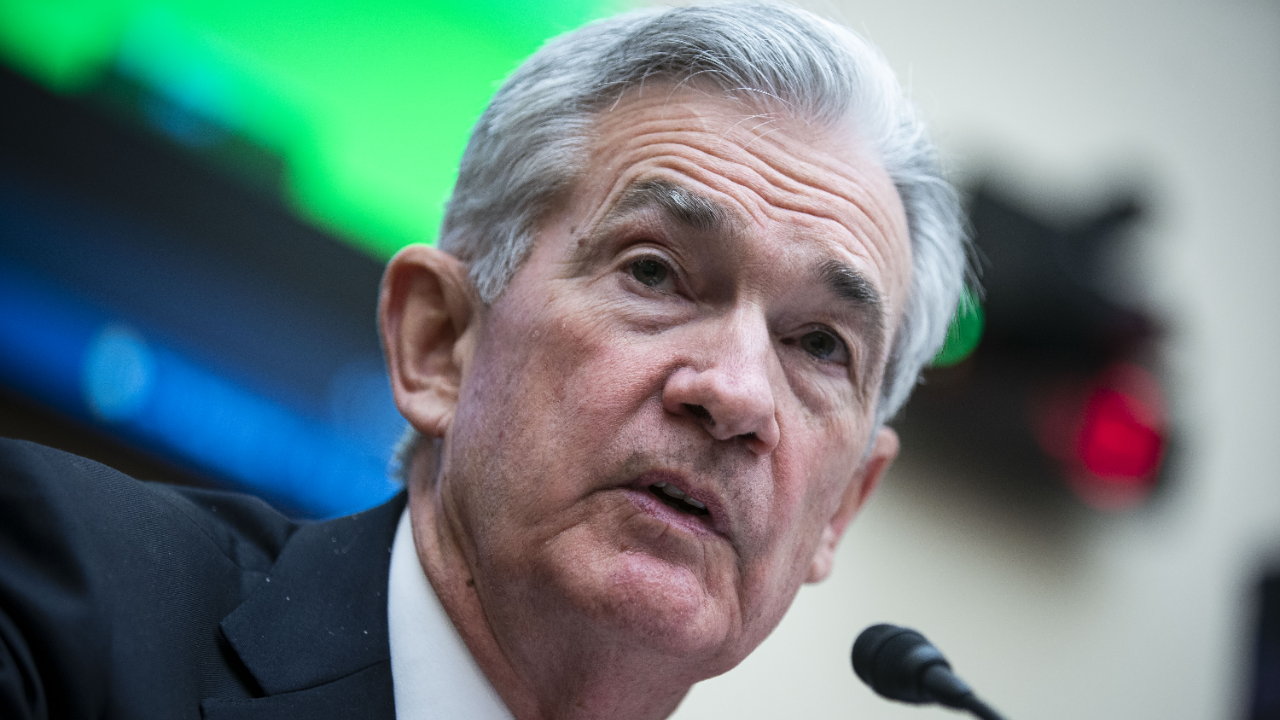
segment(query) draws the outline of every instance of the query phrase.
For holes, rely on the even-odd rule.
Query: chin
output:
[[[741,614],[734,597],[713,597],[691,570],[643,553],[631,552],[618,555],[617,562],[604,578],[595,603],[584,606],[595,610],[593,619],[622,646],[642,648],[650,653],[676,660],[676,665],[689,663],[697,677],[690,680],[704,679],[726,671],[736,664],[747,651],[737,652],[741,631]]]

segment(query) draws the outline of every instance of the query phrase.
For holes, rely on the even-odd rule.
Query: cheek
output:
[[[870,434],[870,418],[860,418],[861,422],[849,419],[834,423],[835,428],[828,428],[827,436],[831,439],[820,449],[814,448],[809,450],[813,465],[811,472],[815,480],[809,484],[806,501],[817,534],[820,534],[838,510],[851,482],[861,482],[861,465]]]
[[[529,376],[540,385],[545,402],[559,408],[576,443],[591,438],[602,439],[601,434],[618,433],[633,421],[647,401],[660,398],[664,365],[669,355],[653,337],[629,332],[609,308],[594,302],[563,302],[552,292],[546,319],[538,324],[528,345],[541,355],[541,360],[526,366],[525,372],[546,374]],[[590,295],[578,292],[579,300]]]
[[[452,431],[460,461],[451,469],[484,487],[471,501],[484,517],[514,510],[521,522],[570,505],[600,482],[609,458],[619,453],[639,433],[637,424],[661,374],[655,356],[631,346],[599,319],[600,314],[569,307],[552,293],[551,297],[520,305],[535,311],[492,312],[489,317],[502,319],[488,325],[478,342]],[[513,489],[536,487],[536,503],[524,489],[517,498]]]
[[[777,548],[775,557],[780,573],[791,573],[800,579],[804,577],[823,531],[838,510],[849,482],[856,482],[867,430],[851,420],[823,421],[811,418],[800,422],[800,427],[783,428],[781,443],[775,452],[773,471],[775,480],[775,508],[777,512],[769,541]]]
[[[535,428],[543,438],[554,439],[557,434],[552,432],[579,400],[580,389],[575,387],[574,376],[579,373],[587,358],[593,352],[589,328],[582,327],[578,319],[558,312],[557,297],[525,298],[513,289],[493,308],[477,346],[463,396],[460,400],[460,413],[465,411],[487,425],[502,425],[512,431]]]

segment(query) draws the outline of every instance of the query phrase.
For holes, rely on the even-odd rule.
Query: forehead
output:
[[[637,199],[652,195],[635,191],[657,182],[687,189],[689,197],[705,199],[720,217],[720,227],[751,244],[785,254],[797,253],[833,259],[862,273],[880,293],[892,318],[898,317],[910,279],[910,248],[904,211],[897,191],[882,165],[849,128],[817,126],[776,112],[763,112],[742,102],[686,87],[650,86],[623,96],[615,105],[599,113],[587,164],[574,187],[568,206],[575,233],[585,238],[590,230],[637,206]],[[678,215],[681,209],[668,203],[664,210]]]

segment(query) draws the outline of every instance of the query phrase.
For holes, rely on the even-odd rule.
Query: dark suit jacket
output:
[[[0,718],[210,718],[394,718],[386,610],[390,549],[404,496],[359,515],[318,523],[291,521],[255,498],[236,494],[141,483],[94,462],[29,443],[0,440]]]

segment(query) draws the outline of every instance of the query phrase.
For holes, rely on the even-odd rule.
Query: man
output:
[[[897,452],[897,437],[882,423],[904,402],[920,368],[939,346],[959,294],[964,256],[954,193],[939,179],[931,147],[882,58],[860,39],[807,13],[771,4],[635,12],[556,38],[514,73],[480,120],[466,151],[437,249],[411,245],[388,263],[378,315],[396,403],[417,432],[404,453],[407,496],[362,515],[309,526],[289,523],[258,504],[226,495],[137,486],[99,467],[29,446],[6,447],[0,464],[11,478],[0,521],[13,525],[0,551],[1,703],[14,717],[395,717],[662,718],[672,712],[693,683],[733,668],[775,628],[802,583],[824,579],[843,531]]]

